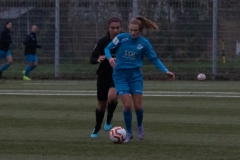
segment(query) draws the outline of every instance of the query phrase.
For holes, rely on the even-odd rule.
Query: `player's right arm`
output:
[[[117,47],[118,45],[119,47],[121,36],[123,34],[120,34],[116,36],[108,45],[104,50],[106,57],[108,60],[110,65],[114,68],[116,64],[116,58],[113,58],[111,54],[111,50]]]
[[[102,39],[100,39],[97,43],[97,44],[94,48],[94,49],[90,58],[90,62],[91,64],[95,64],[100,63],[103,59],[104,61],[105,57],[104,55],[100,56],[104,49]]]
[[[112,49],[116,48],[119,44],[120,40],[119,42],[120,35],[119,35],[115,37],[108,45],[104,50],[106,57],[109,61],[110,58],[112,58],[111,51]]]

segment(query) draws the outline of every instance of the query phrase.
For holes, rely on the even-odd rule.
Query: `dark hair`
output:
[[[109,25],[113,22],[119,22],[121,26],[121,20],[118,18],[112,18],[108,20],[108,27],[109,29]]]
[[[12,21],[7,21],[4,26],[4,28],[10,23],[12,23]]]
[[[122,25],[121,20],[119,18],[113,17],[115,18],[112,18],[108,20],[108,24],[107,25],[109,29],[110,24],[113,22],[119,22],[121,27]],[[109,31],[107,31],[106,35],[110,35]]]

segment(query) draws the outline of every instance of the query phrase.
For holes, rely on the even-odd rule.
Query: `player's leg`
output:
[[[107,103],[108,87],[104,82],[104,81],[105,80],[100,77],[98,77],[97,84],[97,95],[98,103],[98,107],[95,111],[96,123],[94,128],[90,136],[93,138],[97,138],[99,135],[99,130],[100,132],[102,122],[103,122],[105,111],[107,107]]]
[[[132,94],[132,97],[134,105],[136,115],[137,123],[138,133],[138,137],[140,140],[143,139],[144,135],[144,130],[142,122],[143,122],[143,114],[142,99],[143,85],[143,81],[142,74],[140,69],[135,69],[132,74],[133,76],[130,82],[130,90]]]
[[[124,141],[125,143],[129,141],[129,140],[133,138],[132,135],[132,120],[131,103],[131,98],[129,95],[130,92],[128,83],[128,79],[129,75],[128,70],[124,70],[119,69],[121,70],[114,70],[113,73],[113,77],[115,86],[117,93],[117,94],[120,98],[122,102],[123,106],[123,112],[125,127],[127,132],[127,136],[125,141]]]
[[[2,72],[9,68],[9,67],[12,63],[13,62],[12,57],[12,56],[9,50],[7,51],[1,51],[0,59],[1,58],[5,58],[6,56],[7,62],[5,62],[2,66],[0,70],[0,76],[2,79]]]
[[[120,97],[124,107],[123,112],[124,120],[127,133],[127,136],[124,142],[125,143],[126,143],[131,139],[133,138],[132,131],[132,118],[131,103],[131,96],[130,98],[129,93],[125,94],[120,95]]]
[[[101,128],[101,125],[103,121],[105,112],[107,105],[107,100],[105,101],[98,101],[98,107],[95,111],[95,113],[96,121],[95,126],[91,134],[92,139],[93,138],[97,138],[99,136],[99,132]]]
[[[142,95],[138,94],[133,94],[132,97],[135,109],[135,110],[137,121],[138,137],[141,141],[144,137],[144,133],[143,122],[142,124],[143,120],[143,114],[142,99]]]
[[[38,63],[38,59],[37,55],[33,55],[32,59],[33,63],[33,65],[31,67],[31,71],[35,69],[37,67]]]
[[[33,55],[31,54],[29,54],[25,56],[25,57],[27,64],[26,68],[25,69],[22,73],[23,73],[23,80],[32,80],[28,77],[31,70],[31,68],[33,65]]]
[[[107,119],[104,125],[104,129],[105,131],[109,131],[112,127],[112,122],[113,114],[116,108],[118,102],[118,98],[117,93],[115,88],[114,83],[112,79],[112,76],[111,79],[109,87],[110,87],[108,93],[108,100],[107,115]]]
[[[5,52],[2,50],[0,50],[0,59],[4,59],[5,57]],[[2,78],[2,66],[0,69],[0,78]]]

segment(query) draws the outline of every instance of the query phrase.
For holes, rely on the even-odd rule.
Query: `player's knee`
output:
[[[124,111],[129,112],[127,111],[131,111],[131,106],[124,106]]]
[[[12,60],[8,60],[8,64],[10,65],[14,62]]]
[[[113,96],[108,96],[108,103],[113,104],[117,103],[117,101],[118,97],[115,95],[111,95]]]
[[[106,106],[98,106],[98,111],[103,112],[105,112],[106,108]]]
[[[135,105],[134,107],[136,111],[138,111],[142,110],[142,105]]]

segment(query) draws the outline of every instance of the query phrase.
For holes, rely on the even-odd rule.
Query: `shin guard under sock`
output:
[[[125,125],[127,132],[128,133],[132,133],[132,114],[131,110],[129,111],[124,111],[123,109],[123,113]]]
[[[96,123],[95,127],[94,134],[98,132],[100,130],[101,126],[104,116],[105,112],[100,112],[97,108],[95,112],[96,116]]]
[[[139,110],[137,110],[135,111],[137,120],[137,126],[140,127],[141,127],[143,118],[143,109]]]
[[[115,110],[118,103],[117,101],[116,103],[115,103],[112,104],[108,103],[108,109],[107,122],[108,126],[110,124],[113,116],[113,114]]]

